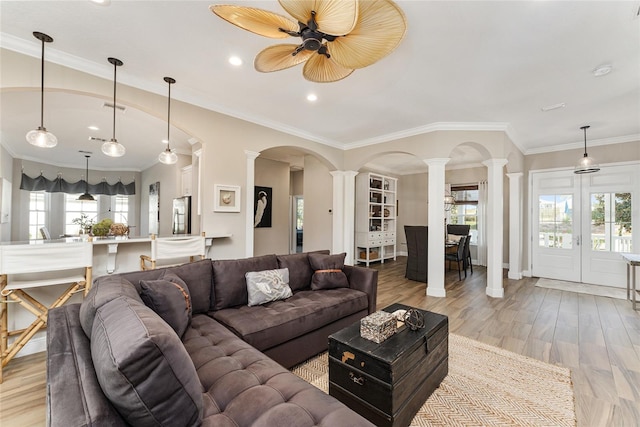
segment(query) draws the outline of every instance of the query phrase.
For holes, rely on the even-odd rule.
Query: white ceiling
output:
[[[125,62],[118,70],[118,81],[163,95],[167,94],[163,76],[173,76],[178,82],[172,88],[172,97],[336,147],[346,149],[437,129],[504,129],[525,154],[583,146],[581,126],[589,123],[588,145],[640,140],[640,1],[398,1],[408,20],[407,36],[396,51],[370,67],[359,70],[340,82],[324,84],[306,82],[299,67],[264,75],[253,70],[252,59],[263,48],[280,42],[233,27],[207,10],[211,1],[115,1],[105,7],[82,1],[0,1],[1,47],[40,57],[40,43],[30,33],[42,31],[55,38],[47,47],[46,59],[112,80],[114,67],[105,60],[111,55]],[[111,138],[111,111],[102,107],[103,98],[47,93],[45,125],[62,139],[86,148],[88,144],[99,154],[99,143],[88,141],[87,125],[100,122],[97,136]],[[129,109],[118,117],[118,140],[127,146],[132,168],[148,167],[163,147],[160,141],[166,134],[166,121]],[[24,133],[38,124],[39,99],[36,93],[2,93],[2,143],[19,156],[36,157],[24,140]],[[276,1],[230,1],[286,14]],[[379,168],[420,167],[391,156],[378,164]],[[172,139],[180,150],[189,150],[187,135],[172,128]],[[591,71],[605,63],[614,66],[611,74],[596,78]],[[240,56],[245,64],[236,69],[226,61],[230,55]],[[542,107],[565,102],[567,107],[543,113]],[[312,104],[304,99],[309,92],[317,93],[318,101]],[[471,153],[459,153],[469,164],[477,160]]]

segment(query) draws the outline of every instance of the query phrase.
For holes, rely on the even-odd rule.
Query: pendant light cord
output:
[[[44,116],[43,110],[44,112],[44,59],[45,61],[44,52],[45,46],[44,48],[45,41],[44,36],[41,40],[42,47],[41,60],[41,123],[40,127],[42,128],[44,127],[43,114]]]
[[[88,165],[89,157],[91,156],[85,155],[86,159],[86,168],[85,187],[85,194],[88,194],[89,183],[88,182]]]
[[[115,136],[116,120],[116,82],[117,66],[117,62],[114,61],[114,78],[113,99],[113,125],[112,140],[116,140]]]
[[[168,84],[169,88],[168,89],[168,104],[167,125],[167,149],[171,150],[170,149],[170,115],[171,107],[170,109],[171,99],[171,83],[169,80]]]
[[[584,156],[582,157],[588,157],[587,150],[587,146],[586,133],[587,129],[591,126],[584,126],[582,127],[584,134]]]

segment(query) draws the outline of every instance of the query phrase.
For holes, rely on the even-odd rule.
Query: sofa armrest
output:
[[[91,356],[90,342],[79,324],[79,304],[69,304],[49,311],[47,329],[47,389],[46,393],[47,425],[51,427],[86,426],[107,425],[117,427],[128,426],[103,393],[96,376]]]
[[[368,313],[370,314],[376,311],[377,292],[378,274],[377,270],[356,266],[344,265],[344,271],[348,279],[350,288],[365,292],[368,296]]]

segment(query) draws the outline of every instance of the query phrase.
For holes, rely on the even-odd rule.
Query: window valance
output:
[[[77,194],[84,193],[86,184],[85,180],[80,180],[76,182],[69,182],[65,180],[59,175],[53,180],[48,179],[42,175],[34,178],[28,176],[24,173],[22,173],[20,189],[30,191],[43,191],[52,193],[61,192],[71,194]],[[89,184],[88,189],[90,194],[107,195],[135,195],[135,181],[125,184],[119,181],[114,184],[110,184],[105,180],[97,184]]]

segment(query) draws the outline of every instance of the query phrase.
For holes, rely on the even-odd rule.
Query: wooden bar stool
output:
[[[140,262],[141,270],[151,270],[157,267],[166,267],[180,264],[173,264],[158,266],[157,261],[169,261],[189,257],[190,263],[197,259],[201,260],[205,258],[206,253],[205,232],[199,236],[180,236],[159,238],[155,235],[151,235],[151,256],[144,255],[140,255]]]
[[[86,295],[91,285],[93,245],[90,240],[81,242],[53,242],[23,243],[0,245],[0,384],[2,380],[2,370],[7,364],[32,338],[40,330],[46,327],[48,310],[62,305],[76,293],[82,292]],[[36,318],[29,326],[23,329],[9,330],[8,315],[8,303],[14,303],[32,313]],[[69,285],[49,307],[45,306],[27,292],[33,289],[63,284]],[[15,340],[9,345],[8,341],[11,336],[16,336]]]

